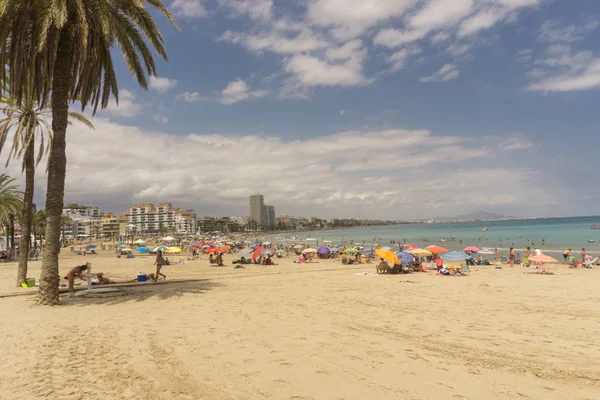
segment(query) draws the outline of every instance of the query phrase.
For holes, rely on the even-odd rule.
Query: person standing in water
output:
[[[157,254],[155,263],[156,267],[156,272],[154,280],[155,282],[157,281],[159,276],[161,276],[165,279],[166,279],[166,275],[161,273],[161,269],[165,264],[165,260],[163,256],[162,251],[158,251]]]

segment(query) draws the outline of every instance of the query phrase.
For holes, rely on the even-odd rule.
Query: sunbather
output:
[[[102,285],[103,284],[113,284],[128,283],[137,282],[137,277],[136,279],[128,280],[117,280],[106,277],[105,277],[103,273],[97,273],[95,275],[98,280],[98,283]]]

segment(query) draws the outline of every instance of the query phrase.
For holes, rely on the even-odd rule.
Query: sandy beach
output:
[[[468,277],[441,277],[432,272],[403,275],[359,275],[363,271],[375,271],[374,265],[343,266],[330,260],[309,264],[293,264],[291,259],[278,259],[279,266],[250,266],[234,270],[228,254],[225,268],[210,267],[206,259],[163,268],[169,279],[198,279],[193,281],[122,288],[118,293],[75,298],[63,297],[63,306],[51,308],[36,306],[34,296],[0,297],[0,311],[3,367],[0,371],[0,399],[314,399],[318,400],[385,399],[600,399],[600,351],[596,343],[600,333],[600,270],[571,270],[560,264],[553,276],[527,274],[530,270],[519,266],[512,268],[476,267]],[[61,259],[61,271],[90,260],[94,272],[102,271],[111,278],[132,279],[139,271],[152,272],[153,258],[117,259],[111,252],[85,258],[66,253]],[[16,264],[0,264],[0,296],[37,289],[14,289]],[[38,277],[41,262],[31,263],[29,276]]]

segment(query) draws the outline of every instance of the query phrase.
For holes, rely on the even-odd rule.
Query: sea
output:
[[[534,219],[491,221],[445,223],[402,224],[376,227],[310,231],[270,235],[267,239],[277,243],[311,243],[315,246],[326,244],[334,246],[351,243],[365,246],[374,245],[389,246],[395,249],[398,243],[415,244],[423,248],[434,243],[452,250],[462,250],[465,246],[473,245],[480,248],[499,249],[506,252],[510,247],[521,250],[527,247],[538,248],[547,253],[562,252],[568,248],[573,249],[573,254],[578,254],[584,247],[588,253],[600,253],[600,230],[590,229],[593,224],[600,224],[600,216],[596,217],[581,217]]]

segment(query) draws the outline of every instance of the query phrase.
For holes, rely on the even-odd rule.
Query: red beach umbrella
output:
[[[259,257],[260,253],[264,250],[264,246],[260,246],[262,247],[258,247],[254,252],[252,258],[253,260]]]
[[[420,248],[417,245],[413,244],[406,244],[402,247],[404,247],[404,249],[413,249]]]
[[[427,246],[425,249],[435,254],[439,254],[448,252],[448,249],[445,248],[440,246],[434,245],[429,245],[431,246]]]

